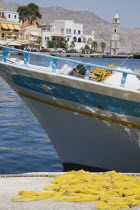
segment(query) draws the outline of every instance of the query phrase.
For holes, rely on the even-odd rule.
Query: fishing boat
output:
[[[140,53],[134,53],[133,56],[134,59],[140,59]]]
[[[114,170],[124,172],[140,172],[140,88],[140,74],[121,68],[111,68],[69,59],[57,57],[1,46],[3,49],[2,60],[0,63],[0,76],[11,86],[27,105],[39,121],[48,135],[58,154],[63,165],[66,170],[72,170],[83,169],[91,171],[99,171]],[[90,78],[91,71],[98,68],[121,75],[120,83],[116,85],[110,83],[97,81]],[[42,57],[46,60],[46,66],[39,66],[30,64],[30,57],[35,55],[38,60]],[[10,53],[12,50],[24,55],[22,60],[17,60],[11,57]],[[79,71],[76,71],[79,64],[86,71],[82,74],[82,77],[78,76]],[[127,83],[128,78],[131,82],[136,77],[138,84],[130,87]]]

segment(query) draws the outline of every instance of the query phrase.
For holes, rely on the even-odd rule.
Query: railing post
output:
[[[57,60],[55,59],[54,58],[52,68],[52,72],[56,72],[57,64]]]
[[[73,69],[77,67],[76,66],[79,64],[74,63],[73,68]]]
[[[122,73],[122,77],[120,87],[125,87],[126,80],[127,74],[128,73]]]
[[[84,79],[89,80],[90,71],[91,67],[90,66],[86,66],[86,70],[85,77]]]
[[[53,60],[54,59],[50,58],[49,68],[52,68],[53,64]]]
[[[25,53],[24,58],[24,66],[27,67],[29,63],[30,58],[30,54],[29,53]]]
[[[10,56],[10,49],[3,48],[2,58],[2,62],[6,62],[6,58],[9,58]]]
[[[49,68],[52,68],[52,72],[56,72],[57,64],[57,60],[52,58],[50,60]]]

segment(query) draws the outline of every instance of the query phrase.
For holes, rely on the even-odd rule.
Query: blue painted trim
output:
[[[62,61],[66,61],[70,63],[73,63],[74,65],[77,64],[81,64],[86,66],[90,66],[92,69],[92,67],[95,68],[95,67],[109,70],[116,72],[124,73],[132,75],[140,76],[140,74],[135,73],[131,72],[129,72],[121,70],[114,69],[103,66],[98,65],[89,63],[86,63],[79,61],[69,59],[58,57],[55,56],[55,58],[57,61],[61,60]],[[5,49],[9,49],[11,51],[15,51],[25,54],[25,53],[30,55],[34,55],[42,57],[50,58],[53,59],[54,57],[53,56],[41,54],[34,52],[27,51],[13,48],[7,47],[0,45],[1,48]]]
[[[127,75],[128,74],[124,73],[123,74],[121,81],[120,87],[125,87],[125,84]]]
[[[9,58],[10,56],[10,50],[6,48],[3,49],[2,57],[2,61],[5,62],[6,62],[6,58]]]
[[[24,59],[24,66],[27,67],[29,63],[30,58],[30,54],[26,53],[25,52]]]
[[[89,66],[86,67],[86,71],[85,78],[83,79],[89,80],[90,71],[91,67]]]
[[[50,82],[33,78],[25,76],[19,75],[13,75],[12,77],[14,82],[19,86],[39,93],[55,97],[73,102],[79,103],[79,104],[97,108],[99,109],[108,111],[121,114],[124,115],[140,118],[140,103],[117,98],[110,96],[103,95],[96,93],[91,92],[70,87]],[[46,85],[46,90],[44,90],[44,85]]]

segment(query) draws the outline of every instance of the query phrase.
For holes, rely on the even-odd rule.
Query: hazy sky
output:
[[[140,0],[3,0],[6,1],[16,2],[22,5],[25,5],[31,2],[33,2],[37,4],[41,7],[58,6],[68,9],[73,10],[91,11],[92,12],[104,19],[112,23],[112,19],[116,12],[117,10],[119,14],[121,19],[121,27],[126,28],[140,28]]]

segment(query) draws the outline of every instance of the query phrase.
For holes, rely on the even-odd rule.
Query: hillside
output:
[[[111,32],[112,30],[112,24],[104,20],[93,13],[92,12],[84,11],[73,11],[65,9],[61,7],[49,7],[47,8],[40,8],[40,11],[42,15],[42,20],[46,23],[48,24],[53,22],[54,20],[59,19],[69,20],[73,20],[78,23],[83,23],[84,25],[84,33],[87,34],[91,34],[94,29],[95,32],[95,38],[99,44],[101,41],[105,41],[107,43],[107,47],[109,50]],[[139,46],[140,40],[140,29],[122,29],[121,27],[121,51],[125,52],[131,51],[129,50],[136,51],[140,51],[140,44]],[[19,4],[14,3],[0,2],[0,7],[4,8],[11,11],[16,11],[16,10],[19,5]],[[112,20],[109,21],[112,22]]]

